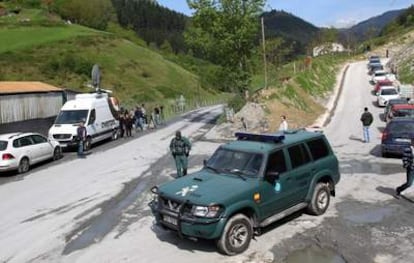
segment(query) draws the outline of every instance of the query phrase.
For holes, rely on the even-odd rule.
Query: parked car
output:
[[[377,93],[378,93],[381,87],[386,86],[390,86],[394,87],[393,84],[393,82],[387,79],[385,80],[381,80],[376,83],[373,90],[375,95]]]
[[[10,133],[6,134],[0,135],[0,171],[16,170],[20,173],[24,173],[28,171],[31,165],[50,159],[56,160],[62,158],[62,150],[57,141],[49,139],[38,133]]]
[[[386,116],[388,115],[389,111],[393,105],[402,104],[407,104],[408,101],[409,103],[409,99],[403,98],[398,98],[396,99],[390,99],[386,105],[384,109],[384,116],[383,120],[386,121]]]
[[[377,105],[381,107],[387,106],[386,105],[390,99],[396,99],[400,98],[400,94],[398,93],[397,89],[391,86],[385,86],[384,88],[383,86],[377,94]]]
[[[395,81],[396,79],[395,75],[384,70],[378,70],[374,72],[371,81],[374,85],[375,84],[379,81],[386,80]]]
[[[370,69],[371,65],[381,63],[380,58],[379,56],[370,56],[368,60],[367,68]]]
[[[370,75],[375,74],[373,73],[380,70],[384,70],[384,66],[380,63],[372,63],[371,65],[370,63],[368,70],[368,74]]]
[[[388,122],[395,118],[414,118],[414,104],[409,104],[405,103],[407,104],[394,104],[389,111],[388,115],[386,117],[386,121]]]
[[[388,122],[382,134],[381,144],[381,148],[382,156],[385,157],[389,154],[396,154],[401,155],[406,147],[410,145],[411,141],[414,137],[414,119],[410,118],[396,118]]]
[[[313,215],[321,215],[328,209],[331,195],[335,196],[335,187],[340,179],[338,161],[324,133],[298,130],[285,132],[281,134],[266,134],[236,133],[237,140],[220,146],[200,171],[151,188],[154,198],[149,204],[158,224],[167,229],[177,232],[179,236],[189,237],[194,240],[199,238],[215,240],[219,250],[224,254],[233,255],[244,252],[248,247],[251,240],[263,228],[295,212],[305,209]]]

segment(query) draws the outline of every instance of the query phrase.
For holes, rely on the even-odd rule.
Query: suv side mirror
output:
[[[205,158],[203,161],[203,165],[204,167],[207,166],[207,160]]]
[[[265,178],[264,179],[268,182],[273,185],[275,184],[276,180],[278,180],[280,176],[279,173],[280,172],[276,172],[272,171],[273,172],[268,172],[265,174]]]

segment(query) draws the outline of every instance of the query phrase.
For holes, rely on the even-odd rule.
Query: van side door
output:
[[[100,124],[96,122],[96,110],[94,109],[92,109],[89,114],[88,121],[86,127],[87,131],[87,135],[92,137],[93,138],[98,134],[100,133]]]
[[[304,143],[300,143],[289,147],[288,150],[287,148],[291,167],[291,171],[289,173],[289,177],[290,178],[286,179],[291,181],[293,189],[291,191],[292,202],[296,204],[304,201],[312,178],[311,174],[316,172],[315,168],[312,163],[310,155]]]

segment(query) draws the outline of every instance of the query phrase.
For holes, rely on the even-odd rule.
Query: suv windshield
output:
[[[209,167],[217,171],[222,172],[226,172],[245,175],[250,176],[257,176],[263,162],[263,157],[261,154],[244,152],[220,148],[212,156],[207,163],[207,167]]]
[[[5,150],[7,147],[8,142],[6,141],[0,141],[0,151]]]
[[[69,110],[65,111],[61,111],[57,117],[55,123],[56,124],[74,124],[78,123],[83,120],[84,121],[86,120],[88,112],[88,110]]]

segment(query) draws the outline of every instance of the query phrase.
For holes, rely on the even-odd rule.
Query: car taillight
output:
[[[384,131],[382,134],[382,141],[385,141],[387,138],[389,134],[387,133],[389,132]]]
[[[15,158],[12,154],[6,153],[2,155],[2,160],[10,160]]]

